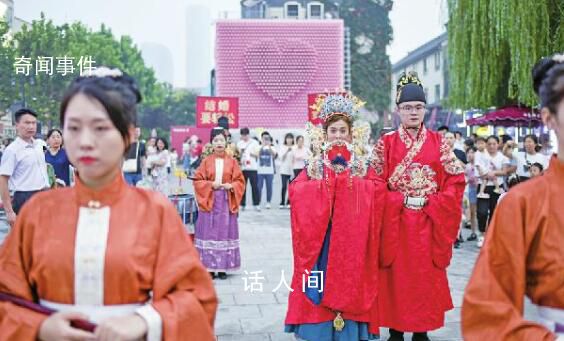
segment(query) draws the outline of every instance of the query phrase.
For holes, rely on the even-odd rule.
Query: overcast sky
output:
[[[97,0],[93,1],[61,0],[15,0],[15,15],[28,22],[39,17],[42,11],[57,24],[67,22],[80,21],[94,29],[98,29],[101,23],[105,23],[117,35],[129,34],[139,47],[146,43],[157,43],[165,46],[171,51],[173,62],[173,82],[175,86],[186,86],[186,36],[188,15],[187,8],[192,5],[203,5],[209,8],[212,20],[228,15],[230,19],[240,17],[240,0]],[[447,16],[445,0],[395,0],[390,17],[394,33],[394,39],[388,50],[392,63],[402,58],[410,51],[443,32]],[[213,24],[210,24],[210,40],[213,40]],[[209,56],[213,56],[213,44],[209,44],[212,51]]]

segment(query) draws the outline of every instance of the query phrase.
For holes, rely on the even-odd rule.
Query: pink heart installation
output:
[[[289,99],[299,92],[304,89],[314,76],[317,69],[317,55],[312,46],[299,40],[293,39],[281,40],[267,39],[263,39],[250,44],[244,53],[245,61],[244,69],[251,82],[260,90],[278,102],[281,103]]]

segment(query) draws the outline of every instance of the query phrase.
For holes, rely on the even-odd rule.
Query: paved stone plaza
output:
[[[292,255],[290,221],[290,211],[286,209],[278,209],[280,187],[277,179],[274,184],[273,209],[257,212],[248,204],[247,211],[241,212],[239,220],[242,266],[241,271],[229,276],[227,280],[214,280],[220,303],[216,319],[215,329],[219,341],[265,341],[294,340],[293,335],[284,333],[284,320],[289,290],[281,281],[283,272],[288,287],[291,281],[292,269]],[[460,328],[460,315],[463,292],[470,275],[479,250],[473,242],[464,242],[461,249],[455,250],[448,272],[450,286],[455,308],[446,314],[446,326],[429,334],[433,340],[462,340]],[[0,244],[8,231],[2,211],[0,211]],[[526,316],[535,319],[531,306],[526,304]],[[387,338],[386,329],[381,329],[383,340]],[[188,192],[192,191],[191,185],[187,187]],[[463,232],[468,235],[469,230]]]

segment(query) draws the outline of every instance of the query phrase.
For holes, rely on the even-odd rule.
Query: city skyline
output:
[[[206,74],[214,65],[215,21],[220,18],[231,18],[235,19],[240,17],[240,2],[236,0],[190,0],[186,1],[174,0],[167,1],[165,7],[162,2],[154,0],[126,0],[120,1],[100,0],[96,2],[78,2],[71,0],[52,0],[48,2],[36,0],[15,0],[14,5],[15,16],[29,22],[40,18],[41,11],[56,24],[79,21],[96,31],[103,22],[117,36],[130,35],[140,50],[145,46],[160,46],[162,56],[172,55],[172,65],[170,69],[162,67],[165,62],[155,60],[154,55],[146,60],[147,64],[154,68],[160,81],[171,81],[169,76],[172,69],[172,84],[176,87],[188,87],[192,82],[187,77],[189,70],[207,69]],[[445,0],[394,0],[394,6],[390,14],[390,18],[394,33],[394,38],[387,50],[392,64],[405,57],[407,53],[444,32],[444,23],[447,17]],[[198,66],[188,65],[192,55],[188,50],[191,45],[188,41],[190,23],[188,9],[194,6],[203,6],[209,8],[210,20],[207,30],[208,37],[201,36],[200,44],[207,46],[207,51],[201,51],[196,59]],[[203,20],[193,19],[204,25]],[[207,62],[201,58],[208,58]]]

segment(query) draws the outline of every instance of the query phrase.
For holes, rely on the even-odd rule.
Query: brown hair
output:
[[[323,124],[323,129],[325,133],[326,133],[329,126],[339,121],[343,121],[347,124],[349,133],[350,135],[352,128],[352,120],[349,116],[343,115],[345,114],[336,113],[329,117]]]

